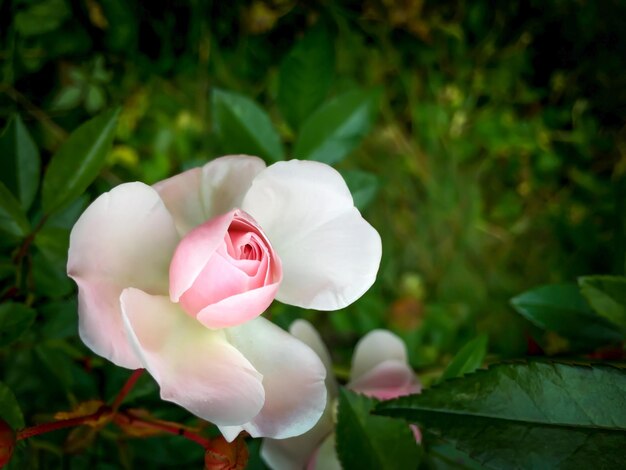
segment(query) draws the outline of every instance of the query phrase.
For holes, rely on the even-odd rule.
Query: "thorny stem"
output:
[[[129,424],[136,423],[171,434],[181,436],[200,445],[205,449],[210,446],[211,441],[194,432],[190,431],[178,423],[173,423],[161,421],[152,421],[138,416],[131,411],[119,412],[118,410],[123,401],[130,392],[143,373],[145,369],[137,369],[132,373],[115,398],[111,406],[103,405],[94,413],[79,417],[47,423],[37,425],[18,431],[16,440],[21,440],[60,429],[82,425],[99,420],[104,414],[113,417],[117,414],[126,418]]]
[[[143,373],[145,369],[136,369],[128,379],[116,397],[112,405],[112,409],[115,414],[125,398],[132,389],[136,383]]]
[[[111,409],[108,405],[103,405],[94,413],[84,416],[37,425],[18,431],[16,439],[17,441],[29,438],[34,436],[69,427],[72,427],[85,424],[91,421],[96,421],[105,414],[111,413]]]

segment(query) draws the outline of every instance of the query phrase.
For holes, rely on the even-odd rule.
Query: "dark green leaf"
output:
[[[20,337],[24,332],[30,328],[34,321],[37,313],[32,309],[22,304],[10,302],[0,305],[0,347],[5,347]]]
[[[334,70],[334,50],[333,39],[328,29],[320,23],[307,32],[303,38],[294,46],[281,63],[280,70],[277,102],[285,118],[294,129],[298,128],[322,102],[326,96],[333,80]]]
[[[67,262],[67,256],[69,248],[69,242],[70,230],[56,227],[45,227],[37,233],[34,242],[35,245],[47,259],[55,264],[60,268],[65,270]]]
[[[481,366],[487,352],[488,336],[483,334],[475,338],[466,344],[456,355],[452,360],[442,375],[441,380],[445,380],[461,376],[473,372]]]
[[[30,225],[28,220],[21,207],[19,202],[7,188],[4,183],[0,182],[0,231],[15,237],[24,237],[30,230]]]
[[[373,200],[378,190],[378,179],[375,174],[357,170],[345,170],[341,172],[353,196],[355,206],[362,212]]]
[[[260,106],[247,97],[236,93],[215,89],[212,95],[215,129],[220,139],[222,148],[225,153],[247,154],[259,156],[269,161],[278,161],[284,159],[284,151],[278,134],[273,126],[269,116]]]
[[[83,124],[74,131],[53,157],[47,169],[43,183],[43,210],[48,214],[79,197],[97,176],[111,148],[115,134],[119,108],[102,114]]]
[[[38,149],[19,115],[16,115],[9,123],[0,137],[0,179],[20,202],[22,207],[26,211],[31,205],[35,197],[39,183],[40,173],[40,157]]]
[[[622,332],[626,333],[626,277],[610,276],[588,276],[579,278],[579,283],[582,293],[586,298],[594,310],[600,315],[621,328]]]
[[[588,305],[575,284],[563,284],[542,286],[523,293],[512,299],[511,303],[515,310],[540,328],[552,331],[575,341],[579,341],[595,346],[620,341],[622,336],[609,322],[594,313]]]
[[[12,429],[17,430],[24,428],[25,424],[21,409],[13,393],[4,383],[0,382],[0,418],[6,421]]]
[[[427,449],[427,453],[424,458],[428,470],[483,470],[485,467],[469,457],[466,453],[461,451],[452,445],[443,443],[432,442],[433,440],[429,439],[429,443]]]
[[[45,339],[65,339],[76,335],[77,319],[77,314],[78,308],[76,299],[72,298],[71,300],[55,301],[47,303],[39,308],[38,310],[43,319],[43,323],[39,330]]]
[[[420,424],[421,429],[435,434],[445,441],[453,444],[490,468],[618,468],[623,462],[623,450],[626,445],[626,371],[615,367],[600,365],[591,366],[538,363],[501,364],[461,378],[450,380],[416,395],[401,398],[379,404],[375,412],[388,416],[401,417]]]
[[[67,390],[71,390],[74,384],[74,378],[72,373],[75,365],[65,352],[58,348],[45,345],[40,345],[35,348],[35,352],[38,358],[43,364],[52,377],[56,378],[59,382],[58,385]]]
[[[34,290],[37,294],[55,299],[61,298],[71,293],[74,288],[74,284],[71,279],[67,277],[65,265],[58,262],[58,258],[51,259],[43,252],[37,250],[33,256],[33,265],[32,274],[34,285]]]
[[[73,202],[51,216],[46,222],[45,227],[48,228],[64,228],[70,230],[88,205],[90,201],[88,196],[85,195],[78,198]]]
[[[294,154],[295,158],[314,160],[330,164],[334,164],[344,159],[362,140],[371,128],[376,118],[378,107],[378,92],[356,90],[347,92],[326,103],[308,118],[303,125],[295,143]]]
[[[372,399],[352,392],[342,388],[340,391],[337,428],[336,432],[337,452],[344,469],[357,469],[361,470],[370,469],[409,469],[418,467],[421,455],[421,447],[417,445],[412,431],[406,422],[369,414],[376,402]]]

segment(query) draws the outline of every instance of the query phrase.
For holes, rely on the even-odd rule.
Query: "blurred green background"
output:
[[[325,106],[327,125],[344,129],[344,148],[329,159],[345,176],[366,219],[376,227],[383,239],[383,260],[377,283],[364,297],[344,311],[328,315],[274,304],[271,318],[285,328],[295,317],[308,317],[320,328],[336,359],[338,375],[344,375],[354,342],[371,328],[388,327],[405,337],[412,363],[425,382],[442,371],[459,348],[480,333],[489,335],[489,357],[524,357],[538,340],[547,354],[558,354],[568,348],[558,336],[537,337],[532,326],[512,310],[508,299],[537,285],[570,281],[587,274],[623,274],[625,261],[626,187],[626,2],[615,0],[513,0],[508,2],[397,0],[295,2],[287,0],[241,2],[89,0],[0,0],[0,125],[18,113],[41,150],[43,165],[76,126],[111,106],[122,106],[114,147],[101,174],[86,195],[57,218],[34,246],[33,282],[16,296],[38,309],[37,329],[29,332],[14,349],[0,351],[5,382],[15,391],[27,418],[62,409],[87,398],[112,396],[127,374],[92,356],[76,337],[74,286],[65,276],[67,236],[74,220],[91,199],[123,181],[136,180],[152,183],[225,153],[256,153],[268,160],[310,157],[312,145],[303,135],[330,132],[313,114]],[[201,458],[183,443],[166,438],[143,441],[139,449],[129,440],[110,453],[106,438],[70,463],[60,451],[64,435],[41,442],[31,462],[75,468],[109,461],[113,467],[159,458],[164,466]],[[258,120],[258,113],[267,113],[281,141],[270,149],[242,136],[241,120]],[[162,417],[186,420],[184,412],[160,403],[151,382],[145,378],[134,397]],[[9,261],[1,265],[4,300],[12,285],[14,272]],[[312,96],[298,95],[298,80],[318,84]],[[2,242],[8,260],[13,248]],[[35,217],[40,209],[35,205],[28,214]]]

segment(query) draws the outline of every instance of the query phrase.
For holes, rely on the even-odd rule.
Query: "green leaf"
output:
[[[65,265],[61,266],[57,259],[49,259],[49,254],[43,253],[39,250],[36,250],[33,256],[32,278],[34,283],[34,291],[36,294],[54,299],[62,298],[72,292],[74,288],[74,284],[71,279],[67,276]]]
[[[105,161],[107,155],[110,151],[115,134],[119,108],[102,114],[83,124],[72,133],[53,157],[47,169],[43,183],[43,209],[48,214],[80,196],[97,176]]]
[[[615,367],[600,365],[587,366],[537,362],[531,363],[501,364],[464,377],[444,382],[417,395],[408,396],[379,404],[374,412],[387,416],[400,417],[420,424],[421,429],[439,436],[443,441],[453,444],[489,468],[619,468],[623,463],[623,450],[626,445],[626,371]]]
[[[71,390],[74,384],[73,372],[75,365],[65,352],[59,348],[47,344],[43,344],[35,347],[35,352],[37,357],[45,367],[52,377],[56,378],[61,389]]]
[[[294,146],[294,154],[295,158],[314,160],[330,164],[334,164],[344,159],[362,140],[371,128],[376,118],[378,107],[378,92],[357,90],[347,92],[326,103],[308,118],[303,125]]]
[[[288,123],[297,130],[310,114],[317,109],[326,96],[333,80],[334,70],[334,48],[333,39],[327,28],[320,23],[309,30],[301,40],[297,42],[284,59],[280,67],[277,102]]]
[[[0,137],[0,179],[21,203],[22,208],[26,211],[31,205],[35,197],[39,183],[40,175],[40,157],[38,149],[19,115],[16,115],[9,123]]]
[[[421,447],[417,445],[412,431],[406,422],[369,414],[376,402],[372,399],[341,388],[339,397],[338,420],[336,431],[337,452],[344,469],[357,469],[361,470],[370,469],[402,469],[417,468],[421,457]]]
[[[4,383],[0,382],[0,418],[6,421],[13,430],[18,430],[24,428],[25,426],[23,415],[19,405],[13,393]]]
[[[36,317],[36,312],[32,309],[22,304],[9,302],[0,305],[0,347],[4,347],[16,340],[27,330],[31,327]]]
[[[512,298],[511,303],[515,310],[540,328],[553,331],[567,338],[594,346],[617,342],[622,339],[622,335],[607,321],[593,312],[588,305],[575,284],[543,285]]]
[[[248,97],[236,93],[215,89],[212,95],[215,129],[220,139],[223,151],[227,153],[241,153],[259,156],[269,161],[278,161],[284,159],[284,152],[279,135],[272,124],[269,116],[261,107]]]
[[[442,375],[440,380],[445,380],[461,376],[473,372],[481,366],[486,355],[488,339],[487,335],[483,334],[473,339],[464,346],[456,355],[452,360]]]
[[[623,333],[626,333],[626,277],[610,276],[588,276],[579,278],[578,282],[582,293],[588,301],[597,314],[607,319],[611,322],[620,327]]]
[[[65,0],[45,0],[34,2],[28,7],[17,12],[15,16],[15,26],[18,32],[24,36],[31,36],[38,35],[53,31],[58,28],[71,13]]]
[[[61,90],[55,98],[51,106],[52,110],[69,110],[77,107],[80,103],[83,96],[83,91],[81,87],[77,85],[69,85]]]
[[[340,172],[344,178],[353,196],[355,206],[362,212],[373,200],[378,190],[379,185],[378,178],[374,174],[358,170],[344,170]]]
[[[18,201],[2,182],[0,182],[0,231],[16,237],[24,237],[30,230],[30,224]]]

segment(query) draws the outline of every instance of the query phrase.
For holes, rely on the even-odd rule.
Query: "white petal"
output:
[[[196,415],[217,425],[236,425],[245,423],[257,415],[263,406],[265,394],[261,375],[241,353],[227,341],[222,331],[209,330],[184,312],[166,296],[152,296],[136,289],[127,289],[122,293],[121,301],[126,330],[143,364],[160,386],[162,398],[180,405]]]
[[[179,239],[172,218],[154,189],[141,183],[128,183],[120,185],[96,199],[80,217],[71,232],[68,259],[68,275],[77,282],[79,289],[80,334],[85,344],[98,354],[123,367],[138,368],[140,364],[128,342],[123,328],[118,298],[125,287],[137,287],[151,293],[167,293],[169,261]]]
[[[353,204],[353,200],[345,182],[339,173],[330,166],[318,162],[290,160],[271,165],[256,177],[244,199],[242,209],[252,215],[263,229],[282,261],[284,277],[277,296],[278,300],[297,306],[322,310],[333,310],[342,308],[359,298],[374,283],[381,258],[381,240],[375,229],[363,219]]]
[[[396,360],[407,365],[407,354],[404,342],[396,335],[386,330],[373,330],[363,337],[357,344],[352,358],[351,375],[351,380],[356,381],[363,375],[369,372],[377,366],[382,363],[389,360]]]
[[[333,433],[327,437],[321,445],[315,457],[314,465],[312,465],[310,470],[343,470],[337,454],[335,440],[335,433]]]
[[[196,226],[207,220],[204,207],[204,202],[201,196],[202,178],[202,168],[194,168],[159,182],[153,185],[154,189],[157,190],[169,211],[173,216],[178,230],[181,236],[183,236]]]
[[[232,440],[240,431],[244,430],[254,437],[269,437],[280,439],[297,436],[311,429],[320,418],[325,408],[327,392],[324,381],[326,374],[325,367],[315,352],[306,345],[264,318],[258,318],[241,325],[223,330],[231,344],[241,351],[245,356],[263,376],[263,386],[265,390],[265,404],[262,410],[254,419],[242,426],[232,427],[219,426],[225,438]]]
[[[302,435],[286,439],[264,439],[261,448],[261,455],[263,459],[272,469],[279,470],[300,470],[304,469],[318,448],[324,440],[334,429],[334,425],[332,417],[333,412],[332,401],[329,401],[324,414],[312,429]]]
[[[265,164],[261,158],[243,155],[232,155],[214,159],[201,168],[196,168],[172,177],[154,185],[175,219],[178,230],[183,235],[195,227],[216,216],[223,214],[241,206],[243,198],[255,176],[265,168]]]
[[[298,319],[291,324],[289,331],[292,335],[312,348],[321,359],[327,371],[326,381],[326,385],[329,392],[329,401],[338,396],[337,383],[333,372],[331,356],[325,344],[317,331],[309,321]]]

